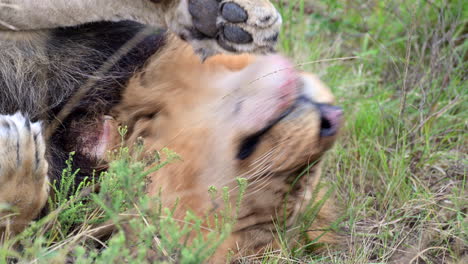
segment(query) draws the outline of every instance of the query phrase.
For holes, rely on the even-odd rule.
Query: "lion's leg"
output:
[[[19,113],[13,115],[0,115],[0,203],[4,209],[0,212],[0,235],[3,236],[7,234],[16,234],[22,231],[40,212],[47,200],[49,189],[47,173],[48,169],[48,164],[45,158],[45,143],[41,131],[41,123],[33,123]]]
[[[157,27],[168,28],[174,33],[188,41],[201,56],[206,58],[211,55],[222,52],[245,52],[264,53],[271,52],[276,44],[282,20],[280,14],[269,0],[104,0],[94,1],[72,0],[0,0],[0,33],[27,30],[51,29],[61,27],[73,26],[96,21],[113,21],[130,20]]]
[[[87,0],[0,0],[0,30],[11,30],[15,31],[52,29],[60,27],[66,27],[79,25],[92,22],[103,21],[115,21],[131,20],[150,25],[161,27],[165,27],[163,6],[157,1],[149,0],[97,0],[93,1]],[[177,0],[171,0],[168,2],[177,2]]]

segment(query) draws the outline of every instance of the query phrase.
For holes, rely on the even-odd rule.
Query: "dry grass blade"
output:
[[[297,64],[293,66],[294,68],[299,67],[305,66],[307,65],[321,63],[327,62],[342,61],[352,60],[360,58],[361,57],[355,56],[348,56],[350,57],[331,58],[327,59],[323,59],[312,61],[301,63]],[[287,68],[278,69],[278,70],[271,72],[260,77],[255,79],[252,81],[248,83],[250,85],[266,77],[279,73],[279,72],[291,69],[291,67],[287,67]]]

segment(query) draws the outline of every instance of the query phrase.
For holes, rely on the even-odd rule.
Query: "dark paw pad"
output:
[[[248,18],[248,14],[247,13],[242,7],[235,3],[225,3],[222,8],[221,13],[224,19],[229,22],[233,23],[237,23],[246,22]]]
[[[251,43],[253,40],[251,35],[247,32],[241,28],[236,26],[230,25],[226,25],[224,28],[223,33],[225,38],[229,41],[234,43],[243,44]]]
[[[241,44],[247,44],[253,41],[252,35],[240,27],[230,24],[224,26],[224,27],[217,24],[218,16],[221,15],[223,19],[229,23],[242,23],[247,21],[248,15],[246,11],[238,4],[231,2],[225,3],[220,8],[220,1],[216,0],[189,0],[189,11],[192,17],[194,25],[194,28],[191,33],[191,37],[196,39],[211,38],[216,38],[226,40],[232,43]]]
[[[193,20],[194,26],[197,30],[203,34],[208,37],[213,38],[217,35],[218,31],[217,25],[216,25],[219,7],[219,2],[215,0],[189,0],[189,11],[191,16]]]

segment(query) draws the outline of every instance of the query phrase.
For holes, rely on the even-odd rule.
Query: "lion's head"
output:
[[[166,147],[174,151],[182,157],[182,161],[171,164],[151,175],[148,190],[149,194],[157,194],[162,189],[164,201],[168,207],[179,197],[181,207],[203,214],[214,208],[208,190],[209,186],[236,188],[236,177],[248,178],[249,184],[239,212],[237,225],[234,232],[236,243],[255,249],[271,243],[276,216],[286,216],[288,224],[292,224],[294,219],[311,198],[311,194],[318,178],[320,159],[333,144],[341,124],[342,110],[334,105],[334,98],[329,89],[313,75],[296,71],[293,64],[280,55],[257,57],[247,55],[235,56],[222,55],[213,57],[202,64],[189,47],[172,39],[165,49],[155,56],[144,71],[131,80],[116,111],[118,121],[129,127],[128,144],[132,145],[141,137],[148,152]],[[307,167],[310,171],[302,177],[298,177]]]

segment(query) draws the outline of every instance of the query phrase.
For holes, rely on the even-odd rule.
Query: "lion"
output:
[[[76,26],[92,22],[113,21],[113,22],[127,20],[160,28],[166,28],[187,41],[192,45],[199,55],[205,58],[220,52],[244,52],[263,53],[272,51],[277,40],[282,20],[280,14],[268,0],[121,0],[99,0],[95,1],[85,0],[0,0],[0,39],[16,37],[22,38],[24,31],[28,34],[42,32],[56,28]],[[42,44],[37,39],[37,44]]]
[[[194,49],[169,33],[159,32],[153,34],[138,44],[138,49],[128,53],[110,73],[112,79],[97,84],[62,123],[57,132],[47,142],[43,134],[44,120],[33,121],[24,114],[0,115],[0,163],[0,201],[16,207],[19,213],[9,218],[9,222],[1,225],[15,233],[20,232],[41,211],[48,196],[50,178],[62,168],[60,164],[70,151],[76,151],[75,167],[83,168],[82,174],[91,173],[84,168],[101,166],[107,152],[119,144],[116,126],[126,126],[128,130],[124,143],[130,147],[140,140],[148,154],[166,147],[181,155],[183,161],[168,165],[149,175],[146,192],[152,197],[163,191],[163,206],[171,207],[178,198],[180,206],[174,217],[181,217],[188,209],[201,216],[221,205],[223,201],[212,201],[207,190],[208,186],[236,188],[236,177],[247,178],[248,186],[232,233],[216,252],[211,261],[216,264],[225,261],[227,252],[234,252],[234,258],[261,253],[265,250],[278,247],[275,224],[278,219],[284,219],[288,229],[293,227],[295,220],[315,197],[319,182],[323,155],[331,148],[339,132],[343,119],[343,111],[334,104],[334,98],[329,89],[314,75],[297,71],[291,61],[280,55],[215,55],[202,62]],[[125,35],[123,29],[131,31],[145,26],[127,22],[99,24],[98,30],[105,29],[106,39],[97,33],[87,36],[74,29],[58,34],[79,44],[95,40],[113,42]],[[339,242],[339,235],[333,232],[324,232],[336,219],[336,210],[331,200],[326,202],[308,232],[309,237],[328,244]],[[95,23],[80,29],[86,32],[96,29]],[[94,61],[84,55],[84,66]],[[156,51],[149,44],[159,43]]]
[[[67,125],[74,119],[67,116],[58,116],[64,105],[80,92],[88,96],[77,105],[73,105],[68,109],[76,114],[83,110],[84,101],[92,105],[95,113],[107,111],[120,95],[120,90],[133,72],[142,67],[150,55],[157,51],[163,43],[156,33],[159,28],[167,28],[192,45],[197,54],[203,59],[220,52],[238,53],[243,52],[265,53],[273,51],[281,24],[281,16],[268,0],[231,0],[227,1],[209,0],[57,0],[0,0],[0,112],[2,144],[0,162],[1,202],[12,202],[21,212],[8,226],[13,234],[20,232],[40,212],[36,210],[44,205],[46,198],[42,194],[48,192],[29,188],[31,182],[10,175],[24,175],[16,169],[10,171],[14,163],[19,168],[30,168],[32,163],[38,166],[40,176],[44,170],[48,172],[48,178],[38,177],[40,181],[34,184],[47,189],[49,179],[57,179],[66,159],[66,149],[75,142],[64,144],[68,138]],[[44,135],[44,127],[48,127],[56,119],[61,126],[50,135]],[[24,195],[31,194],[26,200],[14,187],[17,183],[24,187]],[[23,141],[23,136],[32,137],[38,149],[30,148],[30,142]],[[113,92],[104,94],[112,97],[103,101],[100,92],[108,88]],[[14,159],[11,146],[16,141],[17,155]],[[47,163],[42,164],[43,160],[36,158],[47,155]],[[17,130],[19,122],[24,125],[23,130]],[[89,159],[81,156],[83,165]],[[143,28],[143,23],[155,28]],[[93,88],[78,91],[83,86]]]

